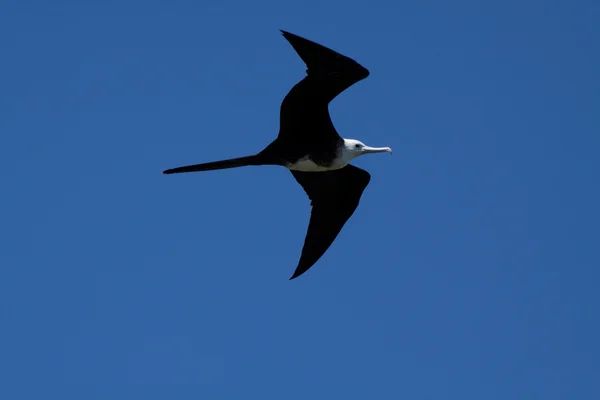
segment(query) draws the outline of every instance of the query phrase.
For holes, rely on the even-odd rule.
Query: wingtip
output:
[[[290,281],[295,279],[303,274],[306,271],[299,272],[301,271],[296,270],[293,275],[289,278]]]
[[[295,279],[300,275],[295,273],[294,273],[289,279],[290,281]]]

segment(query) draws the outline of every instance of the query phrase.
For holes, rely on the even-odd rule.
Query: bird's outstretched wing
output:
[[[285,31],[280,31],[292,46],[307,66],[307,76],[293,87],[283,100],[280,112],[280,137],[301,136],[304,141],[310,141],[314,135],[318,142],[318,136],[327,135],[339,137],[335,131],[329,115],[328,104],[343,91],[357,82],[369,76],[369,71],[354,60],[326,47],[309,40]]]
[[[309,172],[291,171],[294,177],[303,188],[311,201],[312,209],[309,225],[299,263],[291,279],[298,277],[315,264],[327,250],[336,238],[346,222],[352,216],[358,205],[361,197],[370,180],[370,173],[352,165],[348,165],[342,169],[324,172]]]

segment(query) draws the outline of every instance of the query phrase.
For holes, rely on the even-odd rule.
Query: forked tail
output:
[[[206,171],[240,167],[253,165],[255,166],[260,165],[273,164],[272,162],[268,162],[265,157],[260,154],[225,160],[205,163],[174,168],[163,171],[163,174],[168,174],[189,172]]]

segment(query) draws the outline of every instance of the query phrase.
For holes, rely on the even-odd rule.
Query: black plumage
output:
[[[369,76],[369,71],[354,60],[319,44],[288,32],[280,31],[307,66],[307,75],[291,89],[282,102],[280,110],[280,129],[277,138],[258,154],[227,160],[206,163],[165,170],[165,174],[232,168],[253,165],[280,165],[289,168],[296,181],[301,185],[311,201],[312,210],[308,229],[299,262],[291,279],[300,276],[319,260],[331,245],[347,221],[356,210],[363,192],[370,181],[370,173],[348,163],[342,154],[360,150],[347,149],[348,142],[339,135],[334,126],[329,113],[329,103],[344,90]],[[314,171],[296,170],[298,161],[307,159],[324,170]],[[388,148],[376,149],[364,146],[365,152],[392,151]]]

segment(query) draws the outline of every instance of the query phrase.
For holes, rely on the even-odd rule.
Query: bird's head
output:
[[[378,153],[387,152],[392,153],[392,149],[388,147],[380,147],[380,148],[368,146],[361,142],[357,140],[351,139],[344,139],[344,152],[348,157],[352,159],[364,154]]]

